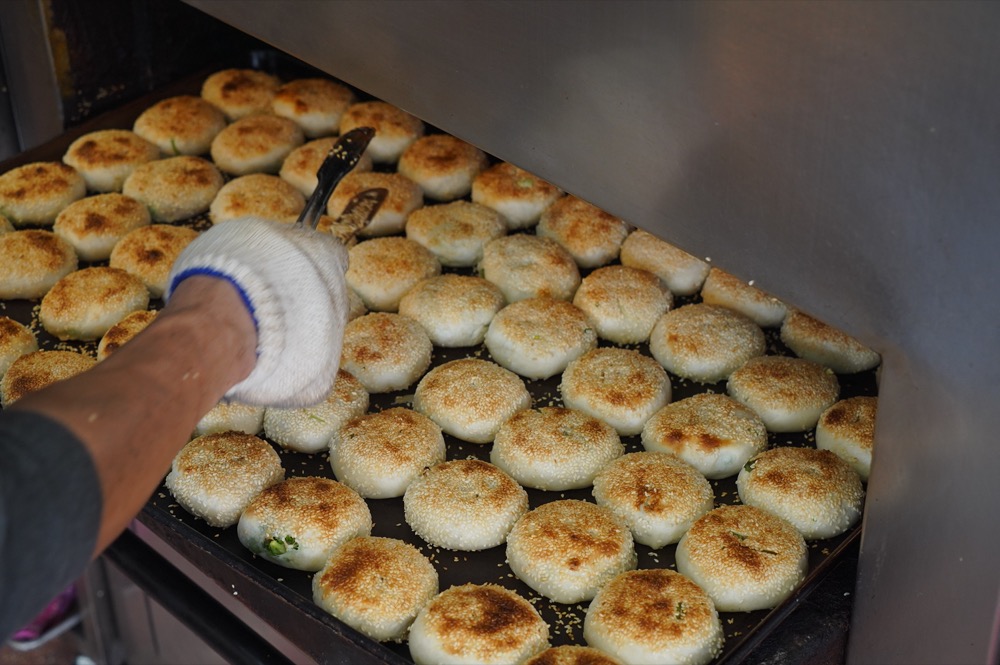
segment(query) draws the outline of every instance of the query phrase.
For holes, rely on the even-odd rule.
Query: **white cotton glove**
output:
[[[331,236],[300,226],[247,217],[228,221],[213,227],[189,244],[174,263],[164,298],[168,298],[185,278],[197,275],[210,275],[228,279],[240,290],[256,325],[258,338],[256,364],[250,375],[227,392],[226,398],[257,406],[298,407],[313,405],[326,398],[336,378],[349,306],[344,276],[349,256],[343,245]]]

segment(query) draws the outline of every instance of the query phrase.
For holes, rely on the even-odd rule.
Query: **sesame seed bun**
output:
[[[726,395],[703,393],[666,405],[652,416],[643,427],[640,439],[645,450],[673,454],[695,468],[708,479],[719,479],[735,475],[750,458],[766,449],[768,443],[767,430],[764,423],[754,411]]]
[[[702,301],[708,304],[722,306],[741,313],[762,327],[779,327],[786,316],[787,308],[781,301],[731,274],[713,267],[706,278],[701,290]]]
[[[531,407],[531,396],[522,379],[514,373],[488,361],[472,358],[451,361],[435,367],[421,379],[414,394],[413,408],[429,417],[441,427],[444,432],[470,443],[488,443],[493,440],[502,423],[516,412]]]
[[[130,130],[109,129],[92,132],[81,136],[72,143],[63,157],[64,163],[74,168],[84,179],[88,189],[98,192],[110,192],[121,191],[124,181],[139,165],[160,158],[160,148]]]
[[[146,309],[149,303],[149,293],[140,279],[119,268],[107,267],[89,267],[69,274],[56,283],[42,299],[39,314],[40,322],[48,332],[59,339],[92,340],[99,339],[115,324],[130,313]]]
[[[577,645],[563,645],[555,647],[551,647],[524,662],[524,665],[622,665],[621,661],[593,647]]]
[[[624,436],[639,434],[648,419],[671,400],[671,384],[666,372],[651,358],[629,349],[604,347],[591,350],[569,364],[563,374],[559,388],[564,404],[606,421]]]
[[[548,237],[556,241],[567,250],[581,268],[594,268],[605,265],[618,257],[622,244],[629,232],[629,226],[624,221],[577,197],[569,195],[556,200],[545,209],[540,216],[536,232],[539,236]]]
[[[620,573],[637,567],[637,558],[632,535],[627,526],[608,509],[589,502],[576,500],[559,500],[543,504],[527,513],[515,524],[507,538],[506,554],[510,568],[516,576],[537,592],[556,602],[570,604],[592,599],[600,588]]]
[[[123,185],[122,193],[146,205],[154,222],[177,222],[205,212],[225,182],[223,176],[213,163],[199,157],[182,155],[146,163],[136,168]]]
[[[510,163],[501,162],[479,173],[475,178],[472,185],[471,196],[472,201],[492,208],[502,214],[508,223],[508,228],[512,230],[529,228],[537,224],[543,211],[564,194],[560,189],[544,180]]]
[[[354,93],[345,86],[330,80],[321,78],[294,79],[278,88],[272,101],[271,108],[276,115],[290,119],[297,123],[307,137],[312,138],[336,134],[343,114],[350,104],[354,103],[355,99]]]
[[[354,197],[363,191],[374,188],[384,188],[388,190],[388,195],[371,220],[358,234],[363,237],[385,236],[402,232],[408,215],[423,205],[423,195],[418,185],[408,178],[397,173],[365,172],[356,171],[346,175],[337,186],[329,200],[327,210],[331,216],[338,217]]]
[[[426,468],[443,462],[447,454],[441,428],[425,416],[406,408],[398,407],[356,417],[341,426],[332,436],[330,442],[330,463],[334,473],[339,480],[356,490],[362,497],[379,499],[401,497],[412,481]]]
[[[52,231],[72,245],[79,258],[86,261],[103,261],[109,258],[116,243],[130,231],[150,224],[151,218],[146,206],[131,198],[118,193],[108,193],[84,198],[69,205],[57,216]]]
[[[398,310],[399,301],[407,291],[420,281],[441,274],[441,265],[431,252],[414,241],[399,237],[370,238],[349,249],[349,267],[345,275],[348,285],[359,295],[369,310],[394,312]]]
[[[241,514],[253,498],[263,490],[285,478],[279,456],[267,442],[255,436],[239,432],[222,432],[198,437],[187,444],[173,460],[172,467],[165,480],[165,485],[180,505],[190,513],[205,520],[210,526],[227,527],[236,524]]]
[[[768,430],[772,432],[789,432],[804,431],[815,427],[821,414],[836,402],[839,395],[839,383],[835,374],[821,365],[807,360],[778,356],[762,356],[751,360],[730,375],[727,387],[729,395],[750,408],[760,416]]]
[[[808,559],[806,543],[791,523],[766,511],[747,505],[726,505],[715,509],[695,522],[678,544],[676,552],[677,570],[703,588],[720,612],[750,611],[773,608],[789,596],[805,577]]]
[[[160,224],[154,224],[131,231],[117,243],[110,256],[110,266],[123,269],[139,278],[146,286],[151,296],[155,298],[161,297],[166,287],[170,269],[184,248],[198,236],[198,232],[190,228]]]
[[[310,141],[294,149],[285,159],[279,172],[279,176],[297,189],[306,197],[311,196],[318,183],[318,173],[319,169],[338,139],[338,137],[326,137]],[[365,151],[351,172],[367,172],[372,170],[372,161],[370,155]]]
[[[558,491],[583,488],[592,484],[594,478],[605,465],[623,454],[624,448],[616,431],[605,422],[576,410],[559,407],[543,407],[538,409],[527,409],[516,413],[503,423],[497,433],[490,454],[490,461],[510,475],[523,486],[550,491]]]
[[[446,204],[426,206],[412,212],[407,219],[405,229],[407,238],[414,240],[434,253],[442,265],[452,267],[471,267],[481,261],[485,244],[506,234],[506,222],[500,213],[481,205],[464,201],[454,201]]]
[[[220,402],[201,418],[195,428],[194,435],[199,436],[228,431],[241,432],[257,436],[262,430],[265,408],[261,407],[234,402]]]
[[[880,362],[879,354],[861,343],[856,339],[797,310],[790,311],[782,326],[780,333],[781,341],[800,357],[823,365],[838,373],[849,374],[865,371],[876,367]]]
[[[226,183],[219,191],[211,203],[209,213],[212,222],[216,224],[235,219],[251,216],[280,221],[294,222],[305,206],[305,197],[291,185],[277,176],[258,173],[238,177]]]
[[[145,110],[136,120],[133,126],[133,131],[146,140],[156,145],[164,155],[202,155],[208,153],[213,139],[226,125],[225,114],[203,98],[190,95],[182,95],[161,100]]]
[[[817,448],[831,451],[851,465],[866,483],[869,476],[874,441],[875,421],[877,413],[877,397],[860,396],[839,401],[822,413],[816,427],[815,438]]]
[[[69,243],[50,231],[30,229],[0,235],[0,299],[28,299],[41,297],[64,276],[77,269],[78,261],[77,256]]]
[[[301,129],[294,121],[274,115],[261,114],[248,116],[235,121],[217,134],[210,147],[210,153],[213,161],[223,172],[237,176],[260,172],[277,174],[282,164],[291,151],[304,143],[304,136]]]
[[[569,302],[547,298],[530,298],[507,305],[495,315],[485,335],[485,344],[493,359],[501,365],[523,376],[533,379],[544,379],[563,371],[569,363],[597,346],[597,335],[584,312]]]
[[[438,574],[432,563],[413,546],[400,540],[381,537],[359,537],[350,540],[335,550],[323,569],[314,576],[312,584],[314,602],[333,616],[375,640],[401,642],[420,609],[439,592]]]
[[[488,328],[495,315],[504,305],[504,298],[498,287],[483,278],[453,274],[443,274],[419,282],[402,297],[399,304],[399,313],[415,320],[423,327],[434,345],[445,347],[456,347],[473,346],[482,343]]]
[[[236,120],[251,114],[266,112],[270,110],[272,101],[280,85],[278,78],[267,73],[248,69],[226,69],[212,74],[202,83],[201,96],[222,111],[229,120]]]
[[[409,638],[409,651],[416,665],[495,665],[518,663],[548,647],[549,627],[531,604],[514,592],[495,584],[465,584],[452,587],[440,593],[421,609],[410,629]]]
[[[399,173],[417,183],[428,198],[439,201],[450,201],[466,196],[471,192],[473,178],[488,165],[486,154],[476,147],[448,134],[435,134],[418,139],[405,150],[399,158],[397,168]]]
[[[766,350],[766,339],[760,327],[744,315],[726,308],[697,302],[665,313],[657,322],[650,333],[649,348],[654,358],[669,371],[681,377],[702,383],[713,383],[725,379],[735,370],[754,357],[763,355]]]
[[[350,105],[342,116],[339,129],[341,135],[359,127],[372,127],[376,132],[367,149],[375,163],[392,163],[397,161],[402,153],[420,137],[424,134],[425,128],[424,123],[414,116],[390,104],[380,101],[367,101]]]
[[[368,312],[361,297],[352,289],[347,289],[349,306],[348,321],[351,321],[362,316]]]
[[[410,483],[403,496],[405,519],[416,535],[434,546],[461,551],[478,551],[501,545],[516,522],[528,509],[528,497],[526,491],[498,467],[478,459],[463,459],[443,462],[423,470]]]
[[[34,226],[51,226],[59,213],[72,202],[82,198],[86,195],[86,184],[84,179],[74,168],[58,162],[34,162],[17,167],[0,175],[0,211],[15,227]]]
[[[430,365],[433,345],[423,328],[414,320],[399,314],[379,312],[373,312],[350,321],[345,328],[341,358],[341,367],[352,374],[372,393],[383,393],[407,388],[423,376]]]
[[[267,437],[285,448],[306,453],[317,453],[327,450],[331,439],[343,424],[365,413],[369,405],[370,397],[362,382],[345,369],[339,369],[334,384],[325,401],[311,407],[286,409],[280,408],[267,408],[263,417],[263,427]]]
[[[158,313],[153,310],[142,310],[129,313],[109,328],[101,338],[97,351],[97,360],[101,361],[105,359],[149,325]],[[238,429],[236,428],[224,428],[228,429]],[[198,432],[200,434],[209,432]]]
[[[622,573],[601,590],[589,606],[584,622],[584,640],[627,663],[682,663],[686,665],[704,665],[721,653],[724,637],[718,613],[711,599],[699,586],[685,576],[667,569],[648,569]]]
[[[563,300],[571,300],[581,280],[579,269],[569,253],[553,240],[529,234],[516,234],[495,239],[485,244],[479,268],[483,277],[499,286],[508,302],[546,296]]]
[[[619,265],[597,268],[583,279],[573,298],[573,303],[585,313],[600,337],[618,344],[636,344],[648,340],[653,327],[659,319],[673,304],[673,296],[660,279],[650,272]]]
[[[367,503],[353,490],[337,481],[321,477],[293,477],[270,486],[253,498],[240,517],[237,526],[237,535],[241,543],[257,556],[283,567],[312,572],[320,570],[336,549],[353,538],[371,535],[372,519]]]
[[[13,319],[3,316],[0,320],[0,380],[16,359],[24,355],[38,350],[37,340],[34,333],[30,329]]]
[[[849,464],[830,451],[795,447],[779,447],[764,452],[749,461],[740,472],[736,482],[742,503],[763,509],[787,520],[808,540],[831,538],[844,532],[860,519],[864,493],[860,477]]]
[[[674,294],[683,296],[696,294],[700,289],[710,270],[708,263],[660,239],[645,231],[636,229],[626,238],[622,245],[619,257],[622,265],[649,271],[658,276]]]
[[[655,549],[677,542],[696,520],[714,508],[714,493],[708,480],[693,467],[671,454],[658,452],[637,452],[627,454],[607,464],[594,479],[593,494],[597,503],[611,510],[627,524],[637,542]]]
[[[22,397],[59,381],[67,379],[92,367],[96,361],[91,357],[78,352],[57,350],[39,350],[23,354],[12,362],[0,381],[0,406],[6,408]]]

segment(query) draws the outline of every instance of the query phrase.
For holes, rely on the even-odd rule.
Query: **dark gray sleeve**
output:
[[[25,412],[7,411],[0,414],[0,640],[4,640],[12,633],[30,621],[49,601],[81,575],[95,546],[100,520],[102,499],[98,476],[90,455],[81,442],[63,426],[41,415]]]

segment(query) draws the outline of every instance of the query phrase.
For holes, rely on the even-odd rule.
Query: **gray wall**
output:
[[[251,2],[190,0],[191,4],[497,155],[543,175],[565,188],[741,276],[863,339],[884,354],[876,458],[870,484],[850,654],[854,662],[983,662],[996,657],[1000,535],[1000,415],[1000,298],[996,252],[1000,249],[1000,5],[987,3],[726,3]]]

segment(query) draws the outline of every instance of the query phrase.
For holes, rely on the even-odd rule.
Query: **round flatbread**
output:
[[[208,153],[213,139],[226,125],[226,118],[223,112],[203,98],[190,95],[182,95],[161,100],[145,110],[136,120],[133,126],[133,131],[146,140],[156,145],[163,154],[168,156],[187,155],[203,155]]]
[[[37,340],[34,333],[29,328],[9,317],[3,316],[0,320],[0,380],[15,360],[24,355],[38,350]]]
[[[873,451],[877,408],[877,396],[858,396],[839,401],[822,413],[816,427],[815,438],[817,448],[829,450],[843,459],[857,471],[863,481],[868,482]]]
[[[91,357],[74,351],[52,350],[38,350],[21,355],[9,367],[0,381],[0,406],[5,408],[27,395],[59,381],[67,379],[91,368],[97,362]]]
[[[701,296],[704,303],[726,307],[746,316],[762,327],[776,327],[781,325],[787,313],[787,308],[780,300],[729,273],[713,267],[710,271],[701,289]]]
[[[214,224],[250,216],[282,222],[294,222],[305,206],[305,197],[291,185],[279,177],[261,173],[256,173],[235,178],[224,185],[213,200],[209,209],[210,218]]]
[[[804,431],[815,427],[821,414],[838,400],[839,392],[839,382],[833,371],[819,364],[803,359],[780,356],[761,356],[752,359],[730,375],[727,387],[728,394],[757,413],[770,432],[791,432]]]
[[[573,298],[573,304],[584,312],[600,337],[618,344],[637,344],[648,340],[655,324],[673,306],[673,296],[660,279],[650,272],[618,265],[599,268],[583,278]]]
[[[134,337],[151,323],[158,313],[153,310],[142,310],[130,313],[109,328],[101,338],[97,351],[97,360],[101,361],[105,359]],[[198,434],[208,433],[210,432],[198,432]],[[257,432],[249,432],[255,434]]]
[[[90,267],[70,273],[54,285],[42,299],[38,317],[45,330],[60,340],[93,340],[101,338],[109,329],[130,313],[145,310],[149,303],[149,293],[144,284],[139,278],[121,269],[112,267]]]
[[[347,283],[361,298],[368,310],[395,312],[403,295],[420,281],[441,274],[441,265],[431,252],[412,240],[398,237],[374,238],[360,242],[349,250],[349,267],[345,275]]]
[[[682,296],[693,295],[699,291],[710,270],[708,263],[640,229],[636,229],[626,238],[622,245],[619,257],[622,265],[649,271],[658,276],[674,294]]]
[[[183,155],[149,162],[136,168],[123,184],[122,193],[144,204],[148,209],[153,221],[170,223],[196,216],[206,211],[224,183],[223,175],[212,163],[199,157]]]
[[[291,81],[278,88],[272,100],[272,110],[276,115],[290,119],[297,123],[307,137],[312,138],[336,134],[343,114],[355,100],[355,94],[347,87],[328,79],[318,78],[305,78]]]
[[[71,144],[63,157],[64,162],[75,169],[84,179],[88,189],[98,192],[110,192],[121,191],[124,181],[138,166],[159,158],[160,148],[130,130],[109,129],[91,132],[80,137]]]
[[[264,113],[270,111],[272,101],[280,85],[280,79],[267,73],[255,70],[233,68],[213,73],[202,83],[201,96],[218,108],[232,121],[256,113]]]
[[[304,143],[305,138],[301,129],[294,121],[274,115],[258,114],[241,118],[220,131],[213,140],[210,149],[212,160],[223,172],[237,176],[260,172],[277,174],[282,164],[291,151]]]
[[[536,232],[538,235],[553,239],[566,249],[581,268],[594,268],[605,265],[618,257],[622,245],[630,230],[629,225],[620,219],[583,200],[571,195],[557,199],[541,213]]]
[[[473,178],[488,165],[487,154],[474,146],[448,134],[434,134],[419,138],[405,150],[399,158],[397,168],[398,172],[415,182],[421,189],[426,197],[439,201],[450,201],[466,196],[471,192]]]
[[[498,238],[487,243],[484,247],[479,269],[483,277],[497,285],[509,303],[530,298],[547,297],[564,300],[571,300],[581,281],[579,270],[573,258],[557,243],[550,239],[523,233]]]
[[[85,261],[100,261],[107,260],[118,241],[133,230],[150,224],[151,218],[147,207],[136,200],[118,193],[108,193],[84,198],[69,205],[57,216],[52,231],[72,245],[79,258]]]
[[[78,258],[70,243],[50,231],[35,229],[27,229],[0,235],[0,299],[29,299],[41,297],[58,281],[78,267]]]
[[[442,265],[452,267],[471,267],[482,261],[484,248],[487,243],[506,234],[506,222],[500,213],[485,206],[460,200],[445,204],[426,206],[411,212],[407,219],[405,229],[407,238],[414,240],[434,253]]]
[[[472,185],[471,196],[472,201],[497,210],[508,222],[508,229],[524,229],[536,225],[543,211],[564,194],[558,187],[510,163],[501,162],[479,173],[475,178]]]
[[[474,346],[482,343],[491,321],[504,305],[504,297],[498,287],[483,278],[454,274],[443,274],[419,282],[402,297],[399,304],[399,313],[415,320],[424,328],[433,344],[442,347],[457,347]]]
[[[376,132],[367,149],[375,163],[395,163],[402,153],[420,137],[424,134],[425,128],[424,123],[418,118],[390,104],[380,101],[364,101],[349,106],[341,118],[339,130],[341,135],[360,127],[372,127]]]
[[[146,285],[151,297],[160,298],[166,288],[170,270],[180,253],[198,236],[198,232],[190,228],[163,224],[154,224],[131,231],[117,243],[110,256],[110,266],[122,269],[136,276]]]
[[[60,212],[71,203],[86,196],[86,184],[84,179],[74,168],[58,162],[34,162],[17,167],[0,175],[0,211],[15,227],[34,226],[51,226]]]

